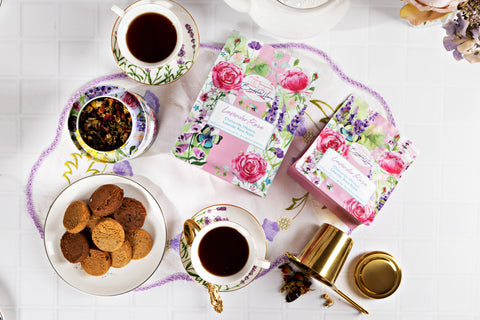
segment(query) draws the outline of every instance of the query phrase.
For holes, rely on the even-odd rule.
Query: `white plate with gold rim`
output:
[[[47,256],[54,269],[61,278],[70,285],[83,292],[95,295],[107,296],[123,294],[136,288],[148,280],[158,267],[163,257],[166,247],[167,233],[165,220],[162,210],[153,196],[142,186],[133,180],[120,176],[105,174],[100,174],[83,178],[71,184],[60,193],[51,206],[45,221],[45,230],[44,243]],[[123,268],[115,268],[111,267],[105,275],[97,277],[89,275],[82,270],[80,263],[72,264],[65,259],[60,248],[60,239],[66,231],[63,225],[63,217],[66,209],[71,202],[78,200],[88,201],[91,194],[100,186],[106,184],[115,184],[124,190],[124,196],[133,198],[141,202],[146,207],[147,215],[143,227],[151,236],[153,240],[153,248],[145,258],[138,260],[133,260]]]
[[[240,224],[251,233],[256,242],[257,257],[266,257],[267,247],[266,237],[263,228],[255,217],[248,211],[238,206],[227,204],[217,204],[204,208],[191,217],[202,227],[214,221],[223,220],[228,220]],[[179,245],[179,248],[181,260],[187,274],[197,283],[205,287],[207,286],[207,282],[202,279],[196,272],[191,262],[190,253],[190,248],[187,244],[184,236],[182,232]],[[240,289],[251,283],[258,275],[262,269],[254,266],[248,275],[243,279],[235,283],[217,286],[220,292],[226,292]]]

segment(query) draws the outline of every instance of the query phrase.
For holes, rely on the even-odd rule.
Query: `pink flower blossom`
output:
[[[259,154],[250,152],[249,154],[242,153],[238,156],[232,161],[232,165],[235,175],[240,181],[245,182],[254,183],[259,180],[265,175],[267,168],[267,163],[265,159]]]
[[[346,210],[362,223],[366,225],[368,225],[374,220],[376,212],[371,204],[369,202],[366,206],[362,206],[358,201],[353,198],[352,198],[347,201],[346,201],[344,206]]]
[[[244,76],[241,68],[233,63],[222,61],[213,67],[212,72],[212,78],[214,86],[218,88],[226,90],[239,89],[241,83]]]
[[[332,149],[346,156],[348,153],[348,149],[349,147],[345,138],[342,134],[327,127],[325,127],[320,134],[318,139],[316,148],[324,154],[328,149]]]
[[[282,76],[280,83],[283,88],[290,90],[294,92],[299,92],[305,89],[308,85],[309,81],[308,77],[305,73],[298,69],[290,69],[285,72]]]
[[[405,162],[400,155],[396,152],[386,152],[381,154],[377,160],[381,168],[382,168],[389,173],[393,175],[398,175],[402,173],[406,166]]]
[[[133,109],[136,109],[139,105],[138,100],[133,94],[129,92],[125,92],[124,97],[123,95],[122,100],[129,108]]]

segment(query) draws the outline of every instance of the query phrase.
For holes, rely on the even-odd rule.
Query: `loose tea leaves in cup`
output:
[[[125,105],[116,99],[108,97],[101,97],[91,101],[84,107],[80,113],[78,126],[81,137],[87,145],[96,150],[103,151],[112,151],[122,146],[128,139],[132,130],[132,119],[130,113]]]

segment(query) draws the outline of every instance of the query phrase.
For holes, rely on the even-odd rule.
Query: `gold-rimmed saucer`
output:
[[[168,84],[177,80],[187,73],[191,68],[195,62],[198,56],[200,47],[200,38],[198,28],[195,21],[189,12],[182,6],[176,2],[171,0],[153,0],[154,3],[167,7],[178,17],[182,25],[184,42],[176,58],[168,63],[157,68],[145,68],[134,64],[126,59],[119,50],[117,39],[117,31],[119,26],[120,18],[117,19],[112,30],[111,39],[111,47],[114,58],[117,64],[125,74],[134,80],[143,84],[154,85],[161,85]],[[128,7],[132,7],[140,4],[145,0],[139,0]]]

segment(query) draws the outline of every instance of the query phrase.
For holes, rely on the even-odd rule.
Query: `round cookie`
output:
[[[129,232],[125,235],[132,248],[132,260],[136,260],[144,258],[151,250],[153,246],[153,241],[149,233],[143,229],[138,230],[133,232]]]
[[[112,266],[112,267],[117,268],[121,268],[128,264],[131,261],[132,257],[132,249],[129,242],[128,241],[124,241],[123,245],[117,250],[111,252]]]
[[[86,226],[91,216],[89,207],[85,202],[81,201],[74,201],[68,206],[65,212],[63,219],[63,224],[66,230],[71,233],[78,233],[83,230]]]
[[[91,233],[93,229],[96,225],[96,224],[103,218],[98,216],[92,215],[91,215],[86,227]]]
[[[143,226],[145,219],[147,213],[145,208],[141,202],[135,199],[126,197],[122,200],[122,204],[119,209],[115,211],[114,216],[115,220],[119,222],[122,226],[126,232],[131,232],[139,229]]]
[[[94,215],[104,217],[114,213],[117,209],[121,206],[124,194],[124,190],[115,185],[111,184],[107,184],[101,186],[94,191],[91,196],[89,200],[89,205],[91,210]]]
[[[89,250],[89,242],[86,236],[82,233],[73,233],[65,232],[62,237],[60,241],[60,245],[62,253],[66,260],[72,263],[77,263],[82,261],[88,256]]]
[[[111,258],[109,253],[96,249],[90,249],[88,254],[86,258],[81,262],[81,266],[86,273],[93,276],[100,276],[106,273],[109,269],[112,263]]]
[[[122,245],[125,239],[125,233],[122,226],[118,222],[111,218],[104,218],[98,222],[95,226],[92,231],[92,239],[94,243],[99,249],[104,251],[111,252],[119,249]]]

